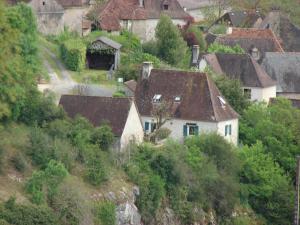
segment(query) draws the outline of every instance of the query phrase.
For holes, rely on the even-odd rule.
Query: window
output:
[[[199,127],[195,124],[188,124],[184,125],[183,129],[183,133],[184,137],[192,135],[198,135],[199,131]]]
[[[123,27],[128,30],[129,30],[129,24],[128,20],[123,20]]]
[[[226,102],[223,97],[219,96],[218,97],[218,98],[223,108],[224,107],[226,106]]]
[[[175,102],[180,102],[181,101],[181,97],[180,96],[176,96],[174,99]]]
[[[225,125],[225,136],[230,136],[232,133],[232,129],[231,125]]]
[[[168,4],[164,4],[163,7],[164,10],[168,10]]]
[[[157,124],[153,122],[145,122],[145,133],[151,133],[155,131],[157,127]]]
[[[163,97],[159,94],[155,94],[157,95],[154,95],[153,100],[154,103],[158,103],[161,102],[161,97]]]
[[[245,97],[248,97],[246,98],[251,99],[251,89],[249,88],[244,88],[244,93]]]
[[[46,4],[44,0],[42,3],[44,6]]]

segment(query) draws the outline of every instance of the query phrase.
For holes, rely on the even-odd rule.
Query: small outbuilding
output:
[[[88,68],[92,69],[96,69],[113,70],[117,69],[120,63],[120,50],[122,45],[106,37],[102,36],[103,37],[99,37],[88,46],[86,55]]]

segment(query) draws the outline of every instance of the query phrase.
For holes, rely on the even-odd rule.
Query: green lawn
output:
[[[84,71],[79,72],[73,71],[69,71],[72,77],[76,82],[80,83],[99,84],[110,86],[112,85],[116,85],[116,81],[114,80],[107,80],[107,71],[105,70],[99,70],[87,69],[82,70]]]

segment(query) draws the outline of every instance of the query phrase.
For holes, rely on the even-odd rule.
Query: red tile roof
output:
[[[77,115],[81,115],[90,121],[95,127],[100,125],[104,122],[109,122],[113,132],[117,136],[121,136],[126,122],[131,105],[133,102],[131,98],[126,98],[104,97],[89,96],[67,95],[62,95],[59,104],[63,107],[69,117],[73,118]]]
[[[162,101],[166,101],[168,104],[172,104],[172,108],[171,113],[173,118],[178,119],[197,121],[207,121],[212,122],[223,121],[238,118],[238,115],[227,102],[224,107],[219,99],[220,95],[223,98],[219,90],[207,74],[201,73],[180,71],[152,69],[150,76],[146,79],[140,79],[138,82],[135,93],[136,102],[141,115],[146,116],[151,116],[153,108],[153,103],[152,103],[154,95],[161,95]],[[179,103],[173,101],[176,96],[180,97],[181,99]]]
[[[110,0],[97,10],[96,8],[96,16],[97,14],[100,26],[103,30],[108,30],[115,31],[121,29],[120,24],[120,20],[135,20],[158,19],[162,12],[168,15],[173,19],[180,19],[189,20],[191,19],[190,15],[185,12],[180,5],[177,0],[168,0],[168,10],[163,10],[163,0],[144,0],[144,7],[139,7],[139,0]]]

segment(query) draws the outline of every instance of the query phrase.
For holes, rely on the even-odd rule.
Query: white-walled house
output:
[[[90,14],[97,18],[97,24],[93,24],[100,29],[114,33],[119,33],[122,29],[126,29],[130,31],[139,36],[142,41],[148,41],[154,39],[155,35],[155,29],[162,13],[168,15],[172,20],[174,24],[180,26],[185,25],[188,21],[192,21],[193,19],[180,5],[177,0],[108,0],[101,8],[97,9],[91,11]]]
[[[201,58],[192,61],[193,65],[197,67],[201,71],[205,71],[207,67],[213,70],[216,74],[221,75],[225,75],[232,79],[236,79],[240,80],[243,89],[251,101],[264,101],[268,103],[270,99],[276,97],[276,81],[271,78],[265,71],[257,62],[253,57],[248,54],[237,54],[219,53],[214,54],[207,54],[200,57]],[[196,52],[196,50],[193,51]]]
[[[171,130],[170,137],[183,142],[185,137],[192,135],[200,135],[207,132],[216,132],[235,145],[238,143],[238,115],[227,102],[211,79],[204,73],[169,70],[152,69],[152,64],[148,62],[143,64],[142,74],[137,84],[135,92],[135,97],[138,108],[141,115],[143,125],[146,134],[152,132],[156,126],[156,120],[153,111],[160,104],[167,104],[170,117],[162,126]]]
[[[59,105],[61,105],[66,112],[69,117],[74,118],[78,115],[82,116],[89,120],[95,127],[100,126],[104,123],[107,123],[111,126],[112,130],[116,137],[116,142],[115,146],[122,152],[131,142],[140,143],[143,141],[144,135],[143,127],[141,123],[141,119],[136,106],[135,101],[131,98],[102,97],[94,96],[63,95],[60,100]]]

